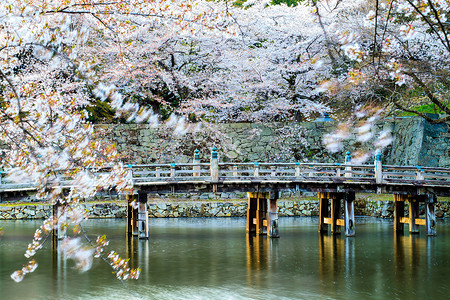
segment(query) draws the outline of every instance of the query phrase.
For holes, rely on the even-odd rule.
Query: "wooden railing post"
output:
[[[300,169],[300,164],[301,163],[297,162],[295,164],[295,177],[300,177],[301,170]]]
[[[199,151],[197,148],[194,152],[193,164],[196,164],[193,166],[193,170],[195,171],[199,171],[200,169],[200,165],[199,167],[200,162],[200,158]],[[200,176],[200,172],[194,172],[193,175],[194,177],[198,177]]]
[[[160,167],[156,167],[155,169],[156,173],[155,176],[156,178],[160,178]]]
[[[276,170],[277,170],[276,166],[271,166],[271,177],[276,177]]]
[[[128,172],[129,177],[132,177],[128,179],[134,180],[133,179],[133,167],[130,163],[130,165],[128,165],[129,170],[129,174]]]
[[[175,163],[171,163],[170,166],[170,176],[173,180],[175,177],[175,168],[176,164]]]
[[[235,165],[233,167],[233,177],[237,177],[238,175],[238,171],[237,173],[238,167],[239,166]]]
[[[352,169],[352,167],[348,165],[352,164],[351,163],[351,152],[349,151],[347,151],[345,159],[345,163],[347,166],[345,167],[345,171],[351,171]],[[345,172],[345,177],[352,177],[352,173],[348,172]]]
[[[211,177],[211,181],[214,182],[218,182],[219,178],[219,173],[218,156],[217,149],[218,148],[214,147],[212,149],[210,167]]]
[[[255,169],[254,170],[254,177],[259,177],[259,164],[260,163],[256,162],[254,164]]]
[[[375,168],[374,170],[375,172],[375,179],[377,184],[381,184],[382,182],[382,168],[381,153],[380,149],[377,149],[376,152],[375,160],[374,164]]]
[[[424,180],[424,175],[423,177],[422,171],[420,166],[417,166],[416,176],[416,180]]]

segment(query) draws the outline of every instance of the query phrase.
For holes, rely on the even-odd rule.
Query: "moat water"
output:
[[[35,272],[26,276],[20,284],[10,280],[10,274],[28,261],[23,255],[40,221],[0,221],[0,227],[4,227],[4,235],[0,239],[0,299],[134,299],[129,289],[144,299],[420,299],[447,299],[450,294],[450,286],[448,279],[450,268],[450,220],[437,220],[438,237],[426,237],[423,226],[419,235],[409,235],[405,224],[406,233],[398,236],[394,235],[392,220],[383,220],[372,218],[357,218],[356,237],[319,235],[317,231],[317,218],[299,217],[280,218],[280,238],[249,237],[245,234],[245,218],[208,218],[150,219],[150,240],[127,239],[125,235],[125,220],[88,220],[84,226],[91,236],[106,234],[110,242],[110,248],[129,258],[131,266],[143,268],[139,281],[127,282],[128,290],[119,282],[105,263],[97,259],[91,270],[80,274],[74,267],[74,262],[66,259],[48,243],[36,256],[39,266]]]

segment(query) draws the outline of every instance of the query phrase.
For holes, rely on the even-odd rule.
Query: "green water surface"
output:
[[[357,218],[356,237],[318,235],[317,218],[300,217],[280,218],[280,239],[270,239],[245,235],[245,218],[204,218],[150,219],[150,240],[127,239],[125,235],[125,220],[88,220],[84,225],[90,236],[106,234],[110,242],[110,248],[129,258],[131,266],[143,268],[139,281],[128,282],[128,288],[144,299],[420,299],[450,299],[450,220],[437,220],[438,237],[426,237],[423,226],[419,235],[406,234],[397,236],[393,232],[392,220],[383,220],[372,218]],[[94,261],[92,269],[84,273],[79,273],[71,260],[66,260],[63,254],[54,249],[50,241],[36,256],[39,266],[35,272],[29,275],[20,284],[10,280],[10,274],[28,261],[23,255],[40,221],[0,221],[0,227],[4,227],[4,235],[0,239],[0,299],[134,299],[132,294],[117,280],[109,267],[98,259]]]

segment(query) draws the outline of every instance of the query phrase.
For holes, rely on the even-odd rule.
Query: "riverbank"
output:
[[[246,217],[247,201],[242,199],[232,200],[191,200],[171,199],[165,198],[149,200],[148,209],[150,218],[206,217]],[[0,204],[0,219],[4,220],[27,219],[43,219],[49,217],[52,211],[51,206],[47,203],[4,203]],[[355,204],[355,215],[359,215],[386,218],[393,218],[394,207],[391,195],[364,195],[356,199]],[[318,216],[318,201],[313,197],[293,197],[291,198],[285,198],[278,201],[278,212],[279,216]],[[80,204],[88,213],[90,218],[122,218],[126,217],[126,202],[122,200],[94,201]],[[436,217],[441,218],[450,217],[450,198],[439,198],[435,208]],[[424,208],[420,207],[420,212],[421,216],[425,213]]]

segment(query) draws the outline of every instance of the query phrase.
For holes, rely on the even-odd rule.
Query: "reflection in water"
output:
[[[125,240],[126,244],[125,250],[126,252],[126,257],[129,261],[129,267],[133,269],[134,268],[141,268],[141,276],[145,274],[144,278],[148,278],[149,274],[150,264],[150,245],[149,240],[145,239],[139,239],[136,237],[131,236],[127,236]]]
[[[277,271],[278,257],[278,246],[279,240],[271,238],[266,235],[262,235],[247,233],[246,236],[246,255],[247,277],[247,286],[261,286],[263,283],[263,276],[267,274],[272,274]]]
[[[319,232],[318,240],[319,266],[319,275],[322,281],[333,282],[337,280],[336,276],[343,276],[346,278],[350,277],[353,272],[354,274],[354,244],[353,242],[354,238],[350,237],[346,238],[339,235],[329,235]]]
[[[450,293],[447,276],[450,264],[450,222],[438,221],[440,236],[431,238],[420,235],[394,236],[392,221],[365,218],[359,220],[357,237],[348,239],[343,236],[317,235],[317,218],[281,218],[280,223],[282,236],[279,240],[245,234],[245,220],[224,218],[210,219],[151,219],[152,233],[148,241],[135,238],[127,239],[124,233],[125,220],[102,220],[88,221],[85,227],[93,239],[100,234],[106,234],[111,243],[105,253],[113,249],[130,260],[130,267],[142,268],[141,278],[135,282],[128,282],[132,290],[140,294],[143,299],[342,299],[415,299],[422,298],[446,299]],[[131,299],[129,292],[116,280],[110,268],[99,260],[94,260],[93,268],[86,273],[79,273],[73,261],[64,259],[64,254],[48,242],[36,257],[39,266],[35,273],[27,275],[22,283],[16,285],[8,276],[25,261],[23,255],[24,246],[34,234],[35,223],[22,221],[10,222],[0,221],[0,227],[5,227],[5,234],[0,241],[0,298],[12,300],[33,299],[51,300],[62,299]]]
[[[61,295],[65,293],[66,286],[67,282],[67,259],[63,249],[61,249],[61,241],[58,241],[58,239],[52,239],[52,260],[53,280],[55,284],[52,286],[54,287],[53,294],[57,295]]]
[[[414,234],[410,234],[405,236],[402,234],[394,234],[394,258],[396,279],[400,281],[404,281],[407,279],[412,280],[411,288],[414,288],[414,282],[419,278],[418,273],[423,272],[429,277],[432,266],[432,262],[434,258],[433,251],[432,251],[435,238],[431,236],[425,237]]]

